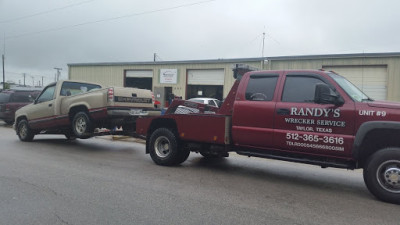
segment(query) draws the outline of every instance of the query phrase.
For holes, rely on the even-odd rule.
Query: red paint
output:
[[[163,117],[137,119],[137,132],[142,135],[147,135],[151,125],[157,127],[159,119],[168,119],[176,124],[178,133],[181,140],[192,142],[225,144],[223,139],[218,138],[225,135],[225,118],[232,119],[232,123],[228,130],[232,142],[231,149],[245,148],[245,149],[261,151],[275,151],[295,153],[306,155],[328,157],[354,161],[352,154],[355,136],[360,126],[367,121],[400,121],[400,104],[380,101],[372,102],[354,102],[325,71],[307,70],[298,70],[296,71],[258,71],[245,74],[240,81],[236,81],[222,106],[216,114],[204,114],[204,105],[198,103],[193,104],[182,100],[174,100]],[[322,80],[336,89],[338,94],[344,99],[344,105],[336,106],[332,104],[326,104],[285,102],[281,101],[287,75],[292,73],[310,74]],[[272,101],[249,101],[244,98],[250,75],[259,74],[277,74],[279,75]],[[172,114],[177,106],[191,104],[194,108],[199,109],[199,113],[186,115],[178,114]],[[287,109],[291,115],[281,115],[277,113],[279,109]],[[217,135],[217,141],[212,140]],[[380,115],[376,115],[378,111]]]

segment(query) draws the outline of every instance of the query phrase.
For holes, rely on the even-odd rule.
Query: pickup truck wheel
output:
[[[187,160],[190,154],[190,150],[186,148],[182,147],[180,150],[181,152],[181,156],[179,160],[178,159],[177,164],[180,164]]]
[[[28,142],[32,141],[34,137],[34,133],[33,132],[30,128],[27,120],[24,119],[18,122],[17,132],[18,136],[21,141]]]
[[[365,183],[370,192],[380,200],[392,203],[400,204],[400,149],[396,148],[386,148],[375,153],[368,159],[366,164],[364,168],[363,175]]]
[[[90,138],[93,134],[93,129],[92,124],[88,115],[84,112],[77,112],[73,118],[72,127],[73,132],[77,138],[85,139]]]
[[[190,152],[186,149],[178,146],[177,138],[171,130],[164,128],[160,128],[156,130],[151,134],[149,148],[150,155],[152,159],[156,164],[166,166],[172,166],[177,165],[185,161],[189,155]]]
[[[4,120],[4,121],[7,125],[11,125],[15,122],[12,120]]]

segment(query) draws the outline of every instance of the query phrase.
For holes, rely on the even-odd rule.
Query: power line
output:
[[[55,8],[53,9],[40,12],[28,15],[15,18],[11,19],[5,20],[0,21],[0,23],[7,23],[12,22],[29,18],[45,14],[48,14],[53,12],[62,10],[68,8],[84,4],[94,1],[96,0],[87,0],[82,2],[68,5],[63,7]]]
[[[217,0],[207,0],[205,1],[201,1],[193,3],[180,5],[178,6],[171,7],[154,10],[137,13],[128,14],[123,16],[113,17],[104,19],[77,24],[73,25],[69,25],[61,27],[56,28],[52,28],[40,31],[25,33],[19,35],[9,36],[5,37],[5,39],[10,39],[22,37],[32,35],[49,32],[61,30],[69,28],[77,27],[92,24],[109,21],[114,20],[122,19],[124,18],[138,16],[149,14],[151,14],[159,12],[172,10],[180,8],[188,7],[192,6],[206,3],[215,1]]]

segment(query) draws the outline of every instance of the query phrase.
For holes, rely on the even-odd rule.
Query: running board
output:
[[[329,162],[321,160],[315,159],[310,159],[300,158],[285,156],[271,154],[265,153],[261,153],[246,151],[236,151],[236,153],[240,155],[244,155],[250,157],[256,157],[272,159],[280,160],[285,161],[301,163],[320,166],[323,168],[330,167],[339,168],[354,169],[355,167],[354,165],[349,162],[348,164],[344,163],[336,162]]]

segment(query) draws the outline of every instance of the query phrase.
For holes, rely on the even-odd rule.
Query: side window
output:
[[[326,83],[319,79],[314,77],[298,76],[287,76],[286,79],[282,96],[282,102],[314,102],[315,96],[315,88],[317,84],[324,83]]]
[[[246,100],[255,101],[271,101],[273,98],[278,78],[278,76],[262,75],[251,75],[246,89],[245,96]]]
[[[97,89],[101,89],[101,86],[93,84],[82,83],[72,82],[64,82],[61,88],[60,96],[67,96],[74,95],[86,92]]]
[[[47,88],[41,93],[41,94],[37,100],[38,103],[49,101],[53,99],[55,88],[55,86],[51,86]]]
[[[31,102],[31,100],[30,96],[28,92],[24,92],[20,93],[17,92],[13,94],[12,99],[13,102]]]
[[[208,105],[214,106],[217,107],[217,106],[214,101],[215,100],[209,100]]]

